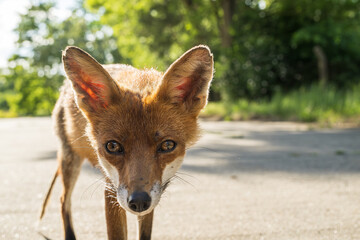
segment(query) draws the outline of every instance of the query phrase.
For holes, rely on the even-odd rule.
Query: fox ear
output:
[[[171,103],[171,104],[175,104],[185,108],[185,110],[195,115],[199,114],[200,110],[206,106],[207,102],[209,88],[213,75],[213,56],[208,47],[200,45],[191,49],[185,53],[170,66],[164,75],[157,96],[161,99]]]
[[[106,108],[119,94],[119,90],[115,82],[104,68],[92,57],[89,54],[77,47],[69,46],[63,51],[62,58],[66,74],[69,80],[71,80],[73,88],[76,94],[76,101],[80,109],[86,112],[96,112]]]

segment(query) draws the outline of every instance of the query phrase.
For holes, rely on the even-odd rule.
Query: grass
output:
[[[350,89],[344,90],[339,90],[332,86],[323,87],[318,85],[314,85],[310,87],[301,89],[285,94],[280,92],[276,93],[270,101],[253,101],[242,99],[232,102],[210,102],[201,115],[203,118],[213,117],[217,119],[232,120],[251,120],[255,119],[264,120],[269,120],[313,122],[326,126],[331,126],[340,123],[350,123],[351,126],[360,126],[360,84],[359,84]],[[20,115],[10,111],[0,111],[0,118],[7,117],[15,117]]]
[[[351,122],[357,125],[360,124],[360,84],[351,89],[343,90],[339,90],[331,86],[323,87],[316,85],[307,88],[303,88],[286,94],[280,92],[276,93],[270,101],[251,101],[243,99],[233,102],[210,102],[206,108],[202,113],[202,117],[210,117],[215,116],[227,120],[249,120],[253,119],[270,120],[286,120],[308,122],[316,122],[322,124],[331,125],[343,122]]]
[[[19,116],[15,113],[7,111],[4,111],[0,110],[0,118],[11,118]]]

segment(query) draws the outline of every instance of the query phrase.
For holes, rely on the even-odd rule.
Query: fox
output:
[[[58,165],[42,205],[40,221],[43,217],[57,176],[61,176],[62,190],[60,201],[64,240],[76,240],[71,214],[71,196],[83,163],[87,160],[95,167],[99,168],[105,177],[106,185],[104,191],[107,234],[109,240],[127,240],[127,227],[126,212],[136,215],[138,220],[137,240],[151,240],[154,210],[165,190],[182,164],[187,149],[197,141],[201,134],[198,120],[200,111],[207,105],[210,85],[213,78],[214,66],[213,55],[208,46],[200,45],[190,49],[169,66],[164,74],[152,68],[140,70],[130,65],[118,64],[101,65],[93,57],[83,50],[74,46],[68,46],[62,53],[62,61],[66,76],[52,114],[55,132],[60,142],[57,153],[57,161]]]

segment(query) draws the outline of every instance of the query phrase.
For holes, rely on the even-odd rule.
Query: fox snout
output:
[[[127,210],[137,215],[145,215],[152,211],[156,206],[160,199],[162,193],[161,186],[159,182],[155,182],[149,191],[147,191],[144,189],[136,188],[136,190],[131,191],[125,185],[120,186],[117,190],[117,200],[122,207]]]
[[[142,212],[148,209],[149,209],[151,202],[151,198],[147,192],[141,191],[143,192],[137,191],[133,192],[128,198],[128,200],[127,202],[128,206],[132,211],[137,212]]]

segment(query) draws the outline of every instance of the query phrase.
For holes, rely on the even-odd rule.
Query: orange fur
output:
[[[148,70],[139,70],[129,66],[119,64],[102,66],[88,54],[76,47],[68,47],[63,53],[63,62],[68,79],[62,88],[60,97],[55,107],[53,114],[56,132],[60,139],[61,145],[58,156],[59,165],[56,176],[61,176],[64,188],[61,200],[65,239],[75,239],[71,217],[71,194],[84,159],[88,159],[93,165],[98,165],[104,173],[108,183],[114,191],[105,190],[106,202],[106,215],[109,239],[127,239],[125,210],[133,212],[123,201],[127,193],[127,202],[131,193],[142,192],[151,196],[151,205],[148,209],[138,213],[139,223],[138,235],[139,239],[150,239],[152,225],[153,211],[169,179],[163,178],[174,173],[185,155],[185,150],[198,140],[199,132],[197,117],[200,111],[207,103],[208,91],[213,74],[213,58],[209,49],[205,46],[198,46],[191,49],[171,65],[167,71],[163,74],[152,69]],[[104,148],[110,139],[118,142],[124,150],[121,154],[111,154]],[[160,152],[159,147],[163,141],[174,141],[176,147],[168,152]],[[117,198],[121,206],[113,206],[108,197]],[[43,205],[45,209],[48,196]]]

